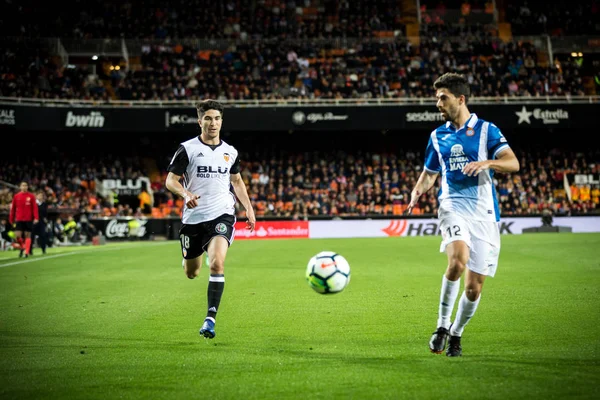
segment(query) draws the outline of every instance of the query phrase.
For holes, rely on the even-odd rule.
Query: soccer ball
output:
[[[350,266],[346,259],[342,256],[334,252],[328,251],[323,251],[314,256],[309,260],[306,271],[306,278],[310,287],[320,294],[332,294],[341,292],[348,284],[350,280]]]

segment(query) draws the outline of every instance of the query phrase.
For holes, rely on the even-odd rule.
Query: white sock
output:
[[[449,281],[444,275],[443,277],[440,298],[437,327],[443,327],[447,329],[450,327],[452,314],[454,306],[460,286],[460,278],[455,281]]]
[[[469,321],[475,313],[479,303],[481,295],[477,300],[473,302],[468,299],[464,290],[459,303],[455,321],[449,333],[453,336],[461,336],[465,327]]]

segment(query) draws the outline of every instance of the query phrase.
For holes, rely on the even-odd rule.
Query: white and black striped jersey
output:
[[[166,170],[177,175],[183,176],[183,185],[185,189],[194,194],[199,195],[198,206],[191,208],[184,206],[182,222],[186,224],[195,224],[212,220],[223,214],[234,215],[236,198],[231,190],[230,174],[240,173],[240,163],[238,157],[238,151],[232,146],[221,140],[218,145],[210,145],[203,143],[199,136],[182,143],[181,144]]]

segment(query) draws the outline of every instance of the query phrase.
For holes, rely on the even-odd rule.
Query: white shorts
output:
[[[500,249],[500,234],[498,222],[482,221],[471,221],[459,216],[454,215],[445,217],[441,219],[440,228],[442,235],[442,242],[440,248],[440,252],[445,252],[447,245],[452,242],[459,240],[463,241],[470,247],[470,254],[467,266],[470,270],[480,274],[492,277],[494,276],[497,268]]]

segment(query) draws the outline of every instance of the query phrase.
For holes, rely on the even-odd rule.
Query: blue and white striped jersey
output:
[[[476,114],[472,114],[464,126],[458,130],[449,122],[439,127],[431,133],[425,156],[425,169],[431,172],[441,173],[441,187],[438,197],[440,204],[438,214],[440,218],[450,213],[459,215],[467,219],[486,221],[499,221],[500,217],[496,192],[493,182],[493,175],[494,171],[490,169],[470,177],[464,174],[462,170],[469,162],[493,159],[502,151],[509,147],[505,138],[497,126],[492,123],[479,119]]]

